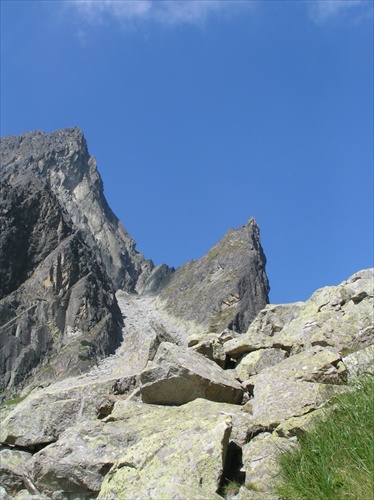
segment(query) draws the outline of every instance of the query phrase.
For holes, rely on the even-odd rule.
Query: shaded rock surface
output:
[[[53,232],[61,225],[61,231],[67,231],[66,224],[75,229],[84,230],[86,241],[99,252],[106,271],[116,288],[135,290],[140,275],[147,268],[147,276],[153,265],[134,249],[136,244],[110,209],[103,194],[103,183],[97,170],[95,158],[89,155],[83,133],[77,128],[58,130],[50,134],[39,132],[26,133],[18,137],[10,136],[1,139],[1,177],[6,191],[12,199],[23,195],[22,201],[27,204],[24,208],[39,208],[38,212],[34,212],[26,215],[39,223],[38,232],[34,230],[31,238],[34,246],[29,249],[23,245],[24,241],[11,235],[3,235],[5,242],[11,241],[30,256],[39,261],[44,257],[40,250],[45,246],[46,239],[51,241],[51,246],[57,246],[52,242],[56,237]],[[34,227],[29,220],[22,219],[22,214],[17,214],[21,219],[10,225],[19,231],[21,227],[27,231]],[[49,207],[42,203],[43,196],[52,197],[54,211],[51,215],[48,211]],[[9,280],[1,281],[7,283],[8,293],[18,284],[12,275]],[[35,267],[33,258],[28,258],[31,268],[22,269],[23,277]],[[10,207],[6,204],[1,208],[9,214],[13,215],[14,203]],[[50,233],[43,237],[45,220],[50,224]],[[14,272],[15,266],[11,266],[10,272]],[[45,254],[49,253],[47,244]]]

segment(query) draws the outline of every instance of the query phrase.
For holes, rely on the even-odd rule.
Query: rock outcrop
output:
[[[48,253],[49,247],[45,245],[46,236],[51,239],[55,230],[61,226],[60,232],[66,230],[65,225],[69,224],[73,230],[81,229],[89,246],[99,253],[105,269],[116,289],[121,288],[131,292],[140,286],[139,279],[144,272],[144,281],[153,267],[152,261],[147,261],[135,248],[135,243],[109,207],[103,193],[103,183],[97,170],[95,157],[89,155],[86,142],[82,132],[77,127],[48,134],[41,132],[26,133],[18,137],[10,136],[1,139],[1,177],[12,200],[20,193],[24,193],[24,204],[21,211],[14,215],[17,219],[13,223],[9,223],[9,215],[13,217],[15,202],[10,206],[6,202],[2,206],[2,214],[8,214],[8,224],[13,230],[9,235],[7,230],[2,236],[6,247],[16,244],[18,248],[28,255],[28,262],[21,264],[17,258],[19,266],[31,265],[35,267],[33,259],[41,260]],[[43,205],[42,200],[43,196],[52,196],[56,213],[50,214],[50,208]],[[16,230],[20,232],[34,230],[23,240],[14,235]],[[23,279],[33,269],[27,267],[22,269]],[[13,290],[18,284],[11,275],[10,280]],[[39,226],[39,232],[35,232],[31,217]],[[26,243],[30,243],[30,238],[36,247],[28,248]],[[33,199],[28,197],[28,188],[34,195]],[[44,230],[47,222],[50,231]],[[13,272],[14,266],[10,267],[9,272]],[[2,259],[9,259],[8,253]],[[39,250],[46,246],[44,253]],[[30,208],[36,208],[30,214]]]
[[[247,224],[235,230],[231,229],[207,254],[197,261],[191,261],[178,268],[172,275],[167,277],[167,283],[159,295],[160,302],[171,316],[184,320],[190,330],[205,328],[206,332],[218,332],[227,327],[238,332],[244,332],[256,315],[268,302],[269,285],[265,272],[266,259],[260,243],[259,229],[255,221],[252,217]]]

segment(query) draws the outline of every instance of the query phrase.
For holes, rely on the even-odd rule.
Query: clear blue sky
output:
[[[138,249],[157,264],[164,262],[176,267],[189,260],[199,258],[232,227],[239,227],[254,215],[260,227],[271,288],[271,303],[305,300],[319,287],[339,283],[358,270],[373,266],[373,2],[356,0],[334,1],[173,1],[1,1],[1,136],[33,130],[51,131],[76,125],[84,131],[91,154],[96,157],[109,204],[136,241]]]

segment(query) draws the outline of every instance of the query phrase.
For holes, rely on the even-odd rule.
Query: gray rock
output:
[[[121,401],[115,404],[114,412],[104,421],[87,420],[65,431],[59,440],[35,454],[29,466],[30,476],[39,491],[51,496],[62,498],[68,494],[78,498],[93,498],[100,490],[99,499],[117,498],[141,499],[146,498],[185,498],[186,493],[193,494],[190,498],[214,498],[220,482],[232,424],[230,416],[226,414],[232,406],[197,400],[180,407],[160,407]],[[201,441],[201,432],[206,438]]]
[[[347,355],[342,360],[347,370],[348,378],[353,379],[357,377],[366,373],[372,373],[374,364],[374,345],[370,345],[370,346]]]
[[[143,402],[153,404],[180,405],[198,398],[203,398],[213,401],[231,403],[240,403],[243,396],[243,389],[233,376],[224,371],[215,363],[190,350],[166,342],[161,344],[153,361],[149,363],[146,368],[140,375],[141,385],[140,389]]]
[[[266,498],[265,494],[271,495],[279,474],[279,469],[277,461],[277,457],[280,452],[293,447],[296,445],[295,439],[288,439],[280,437],[270,433],[261,433],[243,447],[243,462],[246,473],[246,482],[245,486],[248,491],[248,497],[243,494],[238,498],[251,498],[250,493],[251,490],[259,494],[258,498]]]
[[[31,448],[55,442],[66,429],[90,418],[95,418],[102,413],[102,406],[110,395],[129,392],[134,388],[135,381],[133,377],[103,377],[99,378],[91,377],[72,378],[53,384],[47,388],[34,390],[26,399],[19,403],[3,422],[0,431],[0,442],[10,445],[14,445]]]
[[[282,305],[266,306],[249,327],[246,333],[226,343],[224,347],[227,355],[234,358],[240,358],[243,354],[265,348],[281,348],[293,354],[313,346],[332,346],[342,354],[347,351],[357,351],[374,343],[374,331],[372,323],[372,312],[374,269],[367,269],[357,273],[348,280],[337,286],[325,287],[315,292],[307,302]]]
[[[266,260],[260,242],[259,229],[253,217],[246,225],[235,230],[231,230],[201,259],[184,264],[171,275],[170,280],[160,294],[160,300],[170,315],[180,318],[191,323],[191,329],[194,325],[204,326],[207,331],[218,332],[229,326],[233,330],[240,332],[246,331],[249,324],[260,310],[268,303],[269,286],[265,271]]]
[[[346,374],[345,366],[341,363],[339,354],[327,349],[317,346],[299,354],[290,357],[270,368],[264,370],[260,374],[250,378],[248,383],[254,387],[253,410],[253,420],[256,424],[273,429],[281,422],[293,417],[301,416],[319,408],[335,393],[341,390],[339,384],[344,382]]]
[[[39,188],[41,198],[47,187],[59,206],[54,223],[58,228],[58,223],[64,225],[63,218],[75,228],[84,230],[88,245],[98,250],[107,273],[117,288],[122,287],[129,291],[135,289],[140,275],[144,272],[148,275],[154,265],[135,250],[135,243],[110,209],[103,194],[103,183],[97,170],[95,158],[89,155],[83,133],[76,127],[47,134],[40,132],[23,133],[20,137],[9,136],[1,139],[2,158],[1,177],[11,188],[17,187],[23,192],[27,186]],[[36,238],[35,243],[43,247],[43,238]],[[40,222],[43,228],[43,218],[38,218]],[[40,214],[50,216],[49,212]]]
[[[282,361],[286,358],[287,354],[286,352],[280,349],[261,349],[245,355],[239,360],[235,369],[236,378],[241,381],[244,381],[250,378],[250,377],[259,373],[266,368],[270,367]]]
[[[26,487],[25,482],[26,466],[33,454],[23,451],[0,447],[0,483],[8,495],[14,495]]]

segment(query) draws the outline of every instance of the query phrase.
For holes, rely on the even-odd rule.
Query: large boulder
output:
[[[65,430],[84,421],[88,418],[95,418],[110,411],[103,408],[108,405],[108,398],[111,394],[112,407],[115,401],[115,394],[131,392],[136,384],[136,379],[132,377],[106,377],[98,378],[89,376],[72,379],[67,379],[59,383],[54,384],[45,389],[36,389],[24,400],[20,402],[2,423],[0,430],[0,442],[9,445],[33,449],[56,441]]]
[[[117,402],[111,415],[103,420],[89,419],[66,430],[57,441],[35,454],[28,465],[30,478],[38,491],[57,499],[72,495],[76,498],[91,498],[99,493],[99,499],[116,499],[172,498],[179,499],[191,498],[214,499],[220,485],[232,425],[231,406],[202,400],[196,400],[180,407],[162,407],[127,401]]]
[[[273,349],[262,349],[246,354],[239,360],[235,370],[236,378],[241,381],[244,381],[257,374],[266,368],[270,367],[282,361],[287,357],[287,353],[283,350],[279,349]]]
[[[221,369],[217,364],[195,352],[164,341],[160,346],[153,361],[149,362],[146,368],[140,375],[141,387],[140,386],[142,401],[151,404],[180,405],[198,398],[203,398],[213,401],[231,403],[240,403],[242,399],[244,390],[231,374]]]
[[[248,380],[247,384],[253,387],[253,418],[254,422],[266,428],[274,429],[279,423],[293,417],[301,416],[317,409],[327,401],[335,391],[339,391],[339,384],[345,383],[346,371],[339,355],[331,350],[317,346],[299,354],[292,356],[252,377]]]
[[[277,455],[281,452],[290,449],[296,445],[295,439],[286,439],[266,432],[258,435],[243,447],[243,462],[246,473],[246,482],[239,497],[241,499],[257,499],[259,500],[269,498],[275,499],[279,497],[272,492],[279,477],[279,468],[277,459]]]

